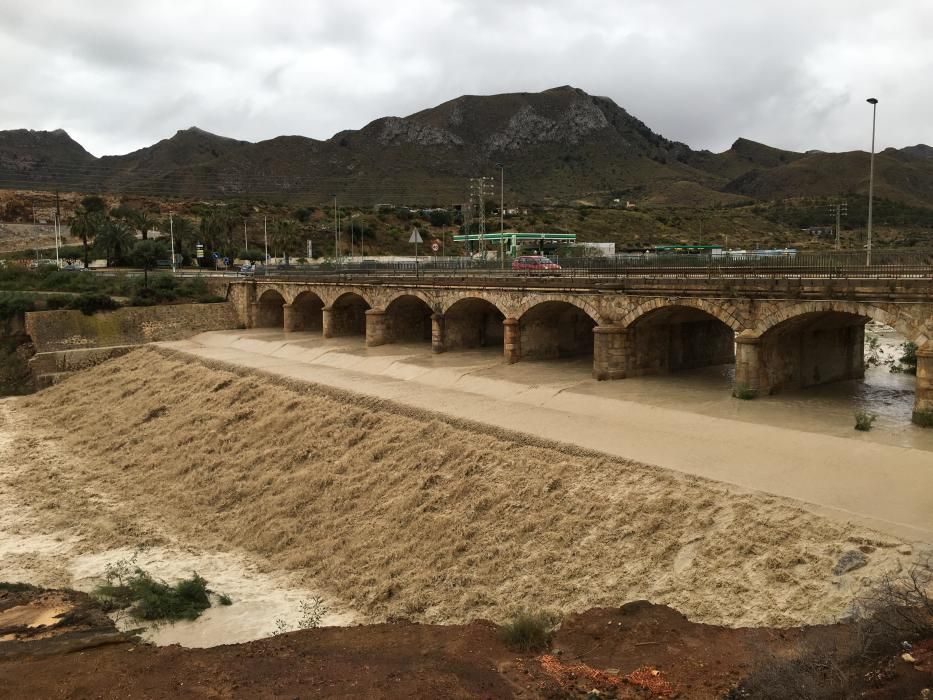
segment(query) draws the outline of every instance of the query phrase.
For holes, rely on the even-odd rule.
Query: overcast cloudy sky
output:
[[[227,136],[253,141],[288,133],[324,139],[345,128],[358,128],[383,115],[403,116],[460,95],[540,90],[566,83],[611,98],[658,132],[697,148],[725,150],[739,135],[789,149],[868,150],[872,113],[864,98],[878,97],[878,148],[933,142],[933,6],[929,0],[756,0],[747,2],[710,0],[469,0],[218,1],[212,2],[0,0],[0,128],[65,129],[95,155],[126,153],[193,125]]]

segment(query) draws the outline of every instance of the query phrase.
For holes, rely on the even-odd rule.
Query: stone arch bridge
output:
[[[227,283],[226,293],[246,327],[278,327],[288,331],[317,331],[328,337],[360,334],[369,347],[395,342],[429,341],[434,352],[499,345],[508,363],[528,358],[545,359],[592,355],[594,378],[605,380],[736,362],[735,395],[746,398],[787,388],[808,386],[863,376],[864,325],[871,319],[891,327],[917,345],[918,369],[914,422],[933,425],[933,281],[870,279],[661,279],[613,281],[536,278],[441,278],[425,279],[337,279],[305,280],[255,279]]]

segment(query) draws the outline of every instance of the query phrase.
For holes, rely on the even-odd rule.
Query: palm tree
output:
[[[290,219],[283,219],[276,222],[273,227],[273,232],[272,239],[273,245],[282,251],[284,255],[286,264],[288,261],[288,256],[290,251],[294,250],[296,246],[300,247],[301,233],[298,222]]]
[[[102,214],[98,212],[92,212],[82,207],[78,207],[69,221],[71,235],[81,239],[83,245],[84,255],[84,262],[85,268],[89,267],[89,256],[88,247],[89,241],[95,237],[103,225],[104,218]]]
[[[97,231],[95,245],[104,252],[108,268],[115,260],[125,256],[135,243],[135,237],[131,229],[122,221],[106,217]]]
[[[200,230],[203,241],[209,250],[226,254],[230,252],[233,246],[233,232],[237,227],[238,221],[229,211],[223,208],[218,208],[212,210],[201,219]]]
[[[154,228],[157,224],[156,220],[146,212],[133,210],[127,214],[128,221],[136,230],[140,232],[142,240],[147,240],[149,230]]]

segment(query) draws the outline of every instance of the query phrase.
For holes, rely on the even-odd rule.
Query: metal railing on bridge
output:
[[[376,259],[334,261],[307,265],[256,267],[256,276],[289,278],[340,277],[433,277],[456,276],[527,278],[551,277],[573,279],[597,278],[744,279],[767,278],[835,279],[933,279],[933,249],[873,250],[871,266],[867,265],[864,251],[796,252],[777,255],[735,254],[719,255],[668,253],[626,254],[611,257],[551,258],[561,269],[513,269],[512,260],[480,259],[465,257],[433,258],[389,262]],[[243,273],[229,272],[233,276]]]

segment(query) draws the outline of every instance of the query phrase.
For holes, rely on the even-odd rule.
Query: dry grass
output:
[[[77,524],[87,538],[112,546],[151,540],[156,522],[198,545],[223,549],[239,547],[262,554],[277,567],[300,571],[318,590],[376,621],[395,616],[455,623],[481,616],[503,621],[519,609],[548,609],[563,613],[644,598],[673,605],[695,620],[736,625],[815,623],[843,614],[853,591],[834,584],[830,572],[840,552],[865,539],[865,532],[807,513],[786,500],[755,494],[736,495],[712,483],[651,467],[475,427],[371,399],[207,365],[188,357],[146,348],[76,376],[31,398],[15,400],[15,420],[23,434],[18,452],[29,460],[37,440],[58,439],[67,461],[46,460],[20,471],[15,487],[49,523]],[[895,563],[894,542],[879,537],[876,551],[857,577],[874,575]]]

